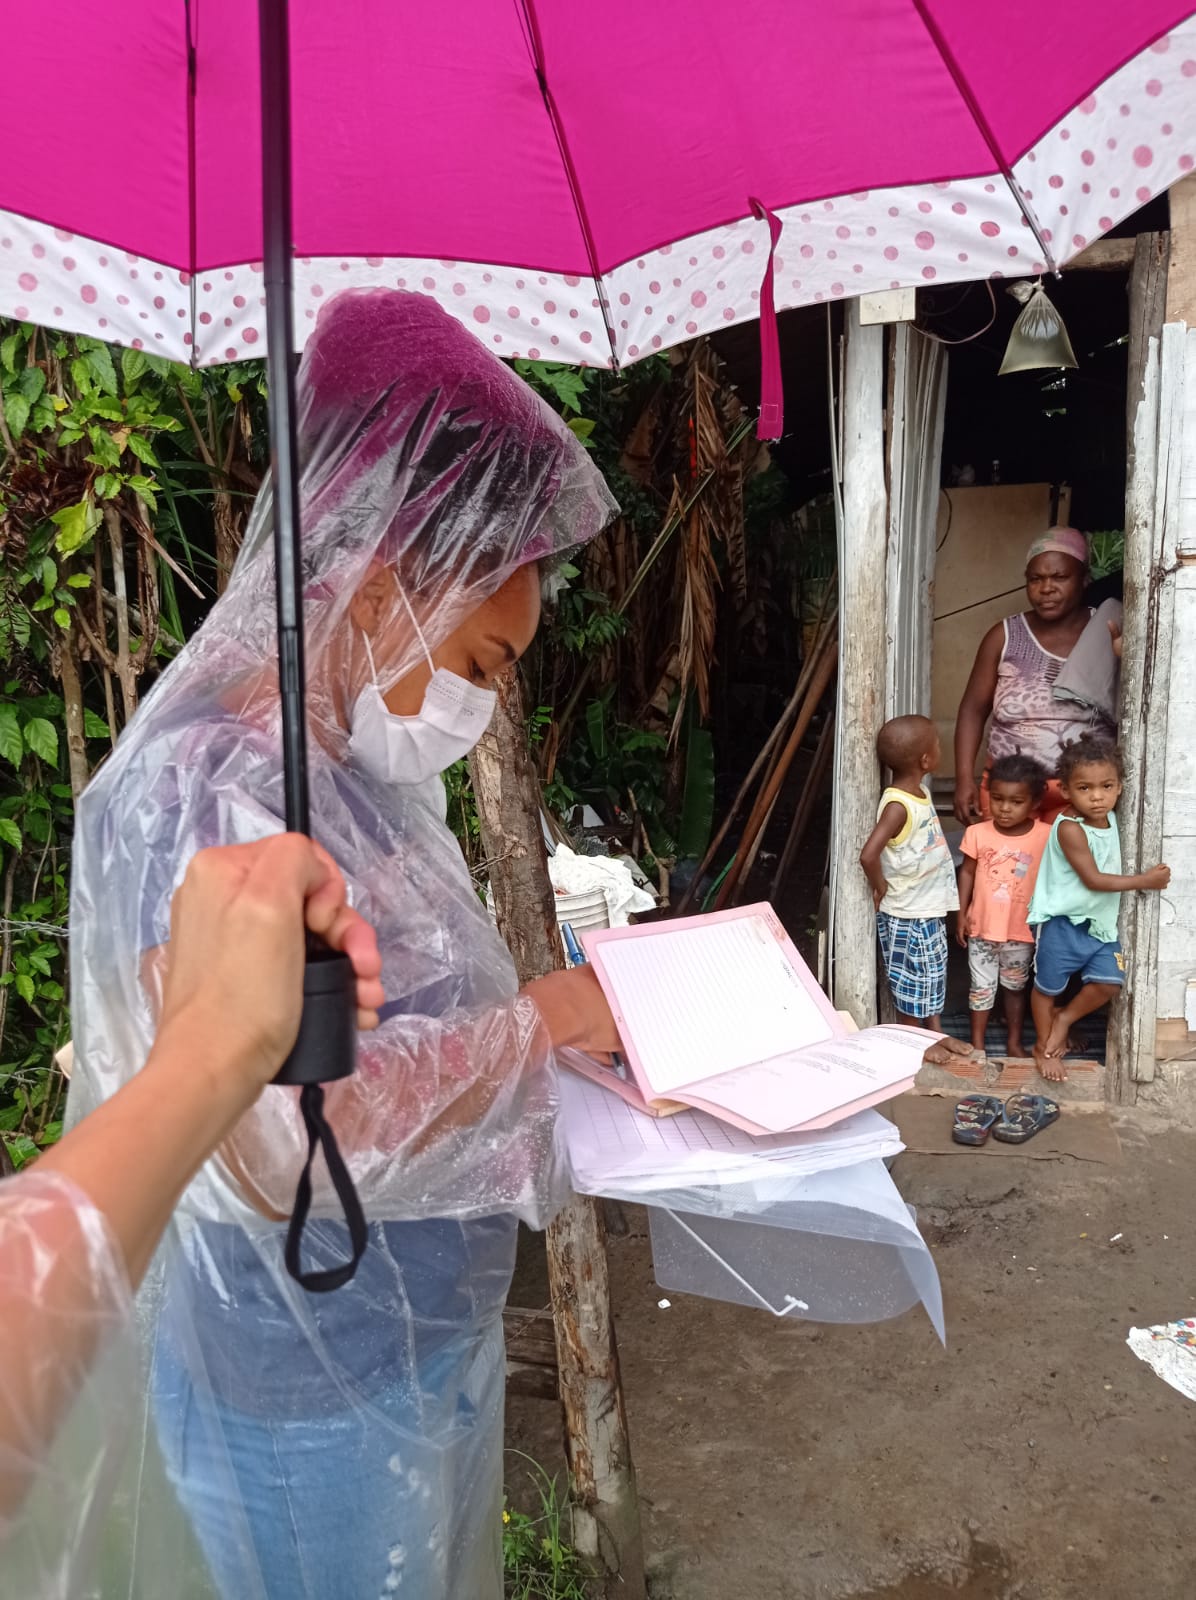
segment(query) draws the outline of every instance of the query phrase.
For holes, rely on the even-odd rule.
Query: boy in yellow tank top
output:
[[[959,905],[954,864],[927,784],[941,757],[940,742],[934,723],[922,716],[903,716],[885,723],[878,736],[877,750],[881,765],[889,769],[893,779],[881,795],[876,826],[858,858],[873,890],[881,949],[894,1000],[902,1020],[939,1030],[946,997],[947,950],[946,916]]]

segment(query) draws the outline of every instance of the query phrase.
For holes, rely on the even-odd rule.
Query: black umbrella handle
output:
[[[331,1082],[351,1075],[355,1067],[357,1022],[356,979],[349,957],[310,940],[304,974],[304,998],[299,1032],[295,1045],[272,1081],[291,1086]]]

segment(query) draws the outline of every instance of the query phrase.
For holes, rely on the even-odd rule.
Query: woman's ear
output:
[[[390,582],[386,567],[374,562],[351,599],[348,610],[351,621],[370,637],[374,636],[377,632],[384,608],[389,600]]]

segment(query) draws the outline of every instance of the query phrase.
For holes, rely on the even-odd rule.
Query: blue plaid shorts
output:
[[[945,918],[905,918],[877,912],[877,925],[882,955],[895,1004],[903,1015],[919,1019],[940,1015],[945,1005],[948,949]]]

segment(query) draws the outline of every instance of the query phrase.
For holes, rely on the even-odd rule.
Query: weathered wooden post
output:
[[[887,498],[884,469],[883,405],[884,401],[883,327],[861,325],[858,300],[848,306],[843,396],[843,509],[839,564],[839,703],[836,723],[835,806],[832,840],[833,927],[832,940],[834,1003],[863,1026],[877,1021],[875,917],[870,886],[858,865],[858,854],[875,822],[879,776],[874,743],[884,715],[886,683],[886,627]]]
[[[600,1201],[575,1196],[547,1231],[547,1254],[567,1459],[571,1482],[574,1543],[581,1554],[600,1564],[610,1600],[645,1600],[643,1545],[611,1308],[605,1228]],[[564,965],[541,828],[539,789],[529,750],[518,671],[513,670],[498,681],[498,703],[492,726],[470,760],[499,927],[512,953],[520,982],[528,982]]]
[[[1169,660],[1159,660],[1160,635],[1169,648],[1165,595],[1159,576],[1162,531],[1156,528],[1159,408],[1159,340],[1167,310],[1169,234],[1149,233],[1137,236],[1129,282],[1129,332],[1127,378],[1127,479],[1124,572],[1124,637],[1119,734],[1127,780],[1117,811],[1127,871],[1151,865],[1161,856],[1162,785],[1151,765],[1152,742],[1157,747],[1157,721],[1166,696],[1156,688],[1156,665],[1162,686],[1168,682]],[[1122,900],[1121,940],[1127,955],[1127,987],[1110,1009],[1105,1092],[1112,1102],[1133,1103],[1139,1082],[1154,1078],[1159,896],[1127,895]]]

